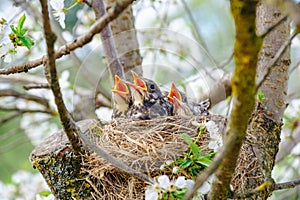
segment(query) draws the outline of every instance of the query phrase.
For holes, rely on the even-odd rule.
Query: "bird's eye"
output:
[[[150,89],[154,90],[155,88],[155,87],[152,83],[150,86]]]

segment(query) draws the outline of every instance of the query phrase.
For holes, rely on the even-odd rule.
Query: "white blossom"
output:
[[[163,193],[166,193],[171,191],[174,192],[182,192],[182,189],[187,188],[185,189],[191,190],[193,187],[195,183],[194,181],[190,179],[186,179],[184,176],[180,176],[175,180],[170,181],[169,177],[167,175],[163,175],[159,177],[158,178],[158,182],[154,183],[152,186],[148,186],[145,193],[145,199],[148,200],[156,200],[163,197]],[[210,176],[207,181],[205,181],[203,185],[198,190],[193,199],[202,199],[203,195],[203,194],[207,194],[210,190],[211,188],[211,184],[213,176]]]
[[[65,17],[64,4],[64,0],[50,0],[50,4],[54,11],[53,14],[55,17],[59,22],[59,23],[64,30],[65,26]]]
[[[173,175],[174,174],[177,174],[179,172],[180,168],[177,166],[175,166],[172,170]]]
[[[167,175],[163,175],[158,178],[158,182],[161,188],[165,189],[165,190],[169,189],[170,185],[170,181],[168,176]]]
[[[206,194],[210,191],[211,185],[206,181],[205,181],[202,186],[198,189],[198,192],[202,194]]]
[[[186,188],[190,190],[191,189],[192,189],[195,183],[193,180],[189,179],[187,180],[186,181]]]
[[[9,43],[5,43],[1,44],[0,49],[0,57],[5,59],[3,61],[7,63],[9,63],[13,60],[13,56],[16,52],[16,51],[12,43],[10,41]]]
[[[157,200],[158,198],[158,192],[151,187],[148,187],[145,192],[145,200]]]
[[[208,145],[208,148],[214,150],[216,152],[218,152],[220,147],[223,146],[223,140],[220,134],[219,128],[218,127],[214,121],[208,121],[205,125],[208,132],[209,132],[210,136],[210,141]]]
[[[175,182],[175,185],[177,188],[182,189],[186,187],[186,180],[184,176],[180,176],[180,178],[179,176]]]
[[[219,130],[218,127],[215,122],[211,120],[211,121],[206,122],[206,125],[205,123],[206,128],[209,133],[218,133]]]

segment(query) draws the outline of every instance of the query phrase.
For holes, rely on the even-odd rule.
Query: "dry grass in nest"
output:
[[[174,175],[171,170],[162,172],[160,168],[167,160],[174,161],[183,155],[189,148],[182,138],[181,134],[185,133],[189,135],[194,139],[198,137],[198,145],[203,154],[211,153],[212,151],[207,148],[209,141],[209,136],[205,130],[199,135],[198,127],[208,121],[211,120],[212,116],[206,117],[201,116],[189,118],[175,117],[157,118],[152,120],[138,121],[133,121],[125,119],[114,120],[108,124],[102,126],[98,125],[91,127],[92,136],[91,140],[99,146],[102,150],[136,170],[145,174],[152,178],[164,174],[170,175],[171,178],[175,178],[185,172]],[[96,192],[94,193],[95,199],[144,199],[144,193],[146,184],[142,181],[128,174],[117,169],[106,160],[93,153],[89,155],[86,155],[83,161],[83,172],[88,174],[89,183],[98,183],[92,185]]]

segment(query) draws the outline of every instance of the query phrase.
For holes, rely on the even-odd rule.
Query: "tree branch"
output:
[[[280,190],[285,189],[295,188],[296,186],[300,185],[300,179],[298,179],[296,180],[290,181],[282,183],[270,184],[266,183],[252,190],[245,193],[240,194],[238,193],[234,193],[231,197],[231,198],[238,199],[243,199],[251,197],[254,195],[267,189],[269,189],[272,191]]]
[[[294,22],[298,30],[300,27],[300,5],[294,1],[290,0],[283,0],[285,1],[279,0],[274,0],[272,1],[267,1],[269,4],[278,8],[284,13],[285,13],[290,16],[290,17]]]
[[[125,0],[121,2],[123,3],[116,3],[114,7],[108,11],[108,12],[95,22],[87,33],[79,37],[72,42],[63,46],[59,48],[55,55],[56,59],[60,58],[63,56],[68,54],[78,48],[83,46],[91,41],[95,35],[101,31],[108,23],[118,17],[119,14],[131,4],[134,0]],[[32,61],[26,62],[22,64],[9,67],[6,69],[0,69],[0,74],[4,74],[7,75],[15,73],[27,72],[27,71],[40,65],[49,60],[48,59],[45,55],[43,57]]]
[[[262,78],[258,83],[256,89],[256,93],[258,90],[259,89],[270,74],[276,65],[275,65],[282,56],[286,50],[290,45],[293,39],[299,32],[297,31],[295,31],[290,37],[281,47],[277,52],[274,58],[270,60],[270,61],[267,65],[267,71]]]
[[[112,31],[109,22],[107,25],[103,27],[102,31],[100,33],[107,62],[110,74],[110,81],[113,86],[114,82],[114,75],[118,75],[120,77],[125,80],[125,76],[123,67],[121,66],[116,48],[114,39],[112,35]],[[92,7],[95,13],[97,19],[101,18],[103,16],[107,13],[106,11],[106,7],[104,3],[104,0],[93,0]]]
[[[44,98],[29,94],[19,92],[19,91],[12,89],[2,89],[4,90],[0,90],[0,97],[10,96],[14,97],[19,98],[30,101],[33,101],[46,107],[47,108],[49,108],[49,100]]]
[[[65,132],[73,149],[75,154],[78,155],[81,151],[81,145],[78,136],[78,132],[77,134],[78,129],[74,123],[63,101],[59,83],[56,70],[55,55],[54,45],[56,37],[52,31],[51,28],[49,16],[47,0],[40,0],[41,5],[42,9],[43,21],[44,33],[46,40],[48,59],[45,63],[45,69],[50,75],[50,83],[51,89],[54,95],[55,100],[58,110],[61,122],[63,126]]]
[[[54,112],[50,110],[33,109],[27,109],[13,108],[9,108],[0,106],[0,110],[3,111],[16,111],[20,114],[18,115],[25,113],[37,113],[35,112],[50,114],[50,115],[54,115]],[[3,119],[0,121],[3,122]]]
[[[255,100],[255,84],[256,68],[258,60],[258,54],[262,44],[262,39],[257,36],[255,31],[256,29],[255,18],[256,20],[255,12],[258,1],[253,1],[231,0],[231,10],[235,23],[236,34],[234,50],[235,70],[232,80],[232,94],[233,106],[229,120],[229,128],[226,133],[225,138],[225,143],[231,143],[233,144],[226,147],[228,153],[224,155],[223,161],[218,169],[215,173],[215,177],[212,184],[212,188],[208,195],[208,199],[227,199],[230,193],[230,185],[236,165],[240,149],[245,138],[247,129],[248,121],[254,108]]]
[[[296,179],[298,180],[288,181],[290,182],[279,183],[275,184],[274,190],[279,190],[293,188],[299,185],[300,185],[300,179]]]
[[[262,33],[258,33],[258,36],[263,37],[264,37],[278,26],[282,23],[286,21],[287,19],[287,15],[282,16],[276,23],[275,23],[269,27],[265,29]]]
[[[281,161],[288,155],[289,155],[292,150],[300,141],[300,126],[298,126],[294,131],[291,137],[292,138],[287,138],[286,141],[280,143],[279,148],[278,155],[277,153],[276,159],[276,163],[280,162]]]
[[[24,86],[22,87],[26,90],[37,89],[50,89],[50,85],[46,83],[47,84],[32,84]]]

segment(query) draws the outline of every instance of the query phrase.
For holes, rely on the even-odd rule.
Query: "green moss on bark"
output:
[[[231,0],[231,10],[235,23],[236,33],[236,37],[234,49],[235,69],[232,81],[232,87],[233,107],[229,122],[229,129],[226,134],[225,142],[231,142],[226,154],[221,165],[215,174],[215,179],[212,186],[212,189],[208,196],[209,199],[227,199],[230,191],[229,187],[236,165],[237,160],[242,143],[245,137],[247,125],[255,103],[255,91],[256,87],[255,80],[258,57],[258,55],[262,42],[261,38],[257,37],[255,30],[256,25],[255,23],[256,9],[257,1]]]

